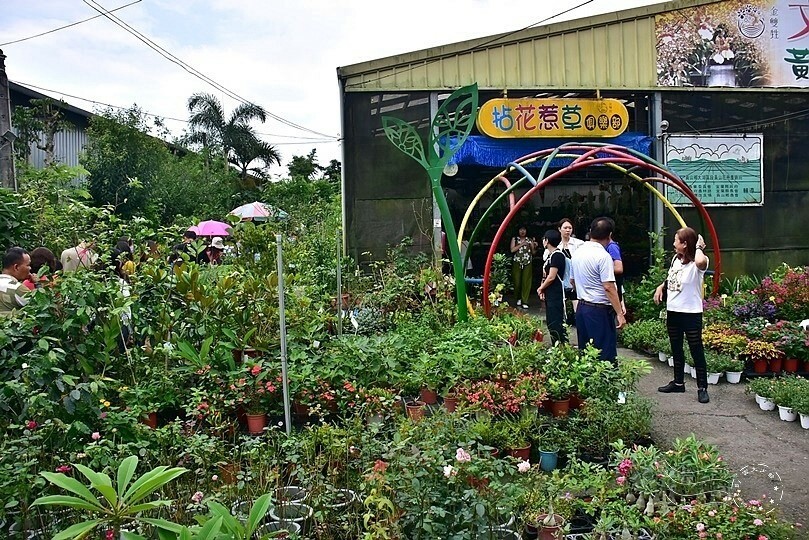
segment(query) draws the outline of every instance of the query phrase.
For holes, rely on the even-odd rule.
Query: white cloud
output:
[[[339,100],[336,67],[468,39],[519,29],[579,3],[539,3],[534,0],[515,0],[507,4],[493,0],[446,1],[416,0],[398,4],[365,0],[338,2],[326,0],[146,0],[114,13],[172,53],[235,92],[296,123],[324,133],[339,136]],[[187,118],[186,101],[195,92],[210,92],[220,98],[228,111],[238,103],[163,58],[110,21],[102,18],[21,43],[4,46],[9,79],[125,107],[137,103],[148,112],[179,118]],[[3,0],[3,16],[0,20],[0,42],[31,35],[98,14],[82,2],[55,0]],[[316,146],[321,164],[340,157],[340,143],[314,145],[297,139],[276,136],[266,138],[278,147],[286,161]],[[258,127],[259,132],[298,137],[318,137],[272,121]],[[556,20],[590,16],[608,6],[594,3]],[[621,9],[655,2],[651,0],[613,0],[608,9]],[[127,0],[102,0],[107,9],[124,4]],[[70,98],[65,100],[77,106],[93,110],[93,105]],[[183,128],[183,123],[168,121],[167,125],[178,135]]]

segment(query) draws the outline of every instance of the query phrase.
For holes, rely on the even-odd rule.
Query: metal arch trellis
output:
[[[432,192],[439,209],[447,237],[455,281],[458,321],[464,321],[472,310],[466,294],[465,275],[466,262],[460,254],[464,231],[474,207],[488,190],[497,182],[503,182],[507,188],[486,210],[469,238],[470,245],[475,241],[480,225],[488,215],[505,197],[509,196],[509,212],[497,232],[488,253],[485,266],[482,295],[485,314],[490,315],[489,289],[492,261],[501,237],[515,215],[537,191],[570,172],[595,165],[605,165],[622,172],[648,189],[669,209],[681,225],[685,227],[685,222],[674,207],[652,183],[660,183],[677,189],[692,202],[708,229],[713,245],[716,262],[713,280],[713,295],[718,292],[721,273],[721,256],[718,236],[705,207],[687,185],[675,174],[667,170],[665,166],[635,150],[608,143],[567,143],[555,148],[531,153],[511,163],[485,186],[472,201],[462,221],[457,235],[441,184],[443,169],[469,136],[477,116],[479,98],[477,84],[461,87],[451,94],[438,110],[431,124],[426,148],[414,127],[398,118],[382,116],[383,129],[387,137],[398,149],[418,162],[428,173]],[[546,176],[551,163],[556,158],[573,159],[572,163]],[[534,178],[523,166],[538,160],[544,161],[538,178]],[[516,203],[514,191],[526,180],[533,185]],[[641,178],[632,169],[646,169],[659,176]],[[511,185],[506,176],[513,169],[523,176]]]
[[[605,143],[577,143],[565,143],[554,149],[545,150],[530,154],[510,164],[508,168],[499,174],[483,188],[468,210],[461,224],[458,242],[463,241],[463,235],[472,207],[489,188],[497,181],[500,176],[504,176],[512,169],[519,171],[524,176],[504,192],[490,207],[487,212],[526,179],[533,185],[514,205],[510,205],[509,212],[496,233],[488,253],[485,266],[482,295],[484,310],[487,315],[491,315],[491,305],[489,299],[489,291],[492,261],[504,232],[516,214],[537,191],[570,172],[595,165],[607,165],[626,174],[643,185],[659,198],[675,216],[681,225],[685,226],[684,220],[661,192],[652,186],[653,181],[675,188],[688,198],[694,205],[708,229],[714,250],[716,262],[713,280],[713,294],[717,294],[721,277],[721,254],[718,236],[705,207],[687,185],[676,175],[667,170],[663,165],[639,152],[621,146]],[[537,179],[533,178],[521,165],[539,160],[546,160]],[[545,177],[551,161],[556,158],[572,158],[573,162]],[[659,176],[641,178],[629,168],[639,168],[646,169]],[[469,241],[474,241],[475,230]]]

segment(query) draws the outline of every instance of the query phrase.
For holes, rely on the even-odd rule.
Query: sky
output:
[[[445,44],[517,30],[584,3],[586,0],[539,1],[535,0],[410,0],[400,3],[372,0],[141,0],[113,14],[171,54],[239,96],[260,105],[273,114],[312,131],[293,128],[274,119],[255,126],[258,132],[281,153],[283,165],[272,170],[274,176],[284,176],[287,162],[295,155],[307,155],[314,147],[319,164],[341,159],[338,67]],[[217,96],[228,114],[239,102],[183,70],[104,17],[21,42],[5,44],[98,15],[91,5],[110,10],[135,0],[1,0],[0,47],[5,55],[8,78],[91,112],[104,108],[85,99],[126,108],[136,104],[145,111],[162,117],[174,136],[180,136],[186,128],[188,96],[202,91]],[[547,24],[661,2],[654,0],[592,0]]]

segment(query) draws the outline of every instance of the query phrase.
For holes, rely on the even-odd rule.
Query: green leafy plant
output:
[[[187,472],[185,468],[160,466],[146,473],[132,482],[138,463],[137,456],[130,456],[123,460],[117,470],[116,483],[104,472],[96,472],[81,464],[72,465],[90,481],[89,487],[72,478],[61,473],[42,472],[41,475],[54,485],[74,495],[52,495],[40,497],[34,501],[33,505],[48,505],[69,507],[95,517],[73,525],[57,534],[53,540],[77,539],[82,538],[98,528],[111,527],[116,538],[120,535],[122,525],[143,520],[139,514],[171,504],[170,500],[144,501],[174,479]],[[100,496],[94,495],[89,489],[95,489]]]

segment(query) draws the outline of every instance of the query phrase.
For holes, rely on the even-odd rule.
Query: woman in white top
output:
[[[572,235],[574,229],[572,220],[568,218],[562,218],[559,222],[558,228],[561,234],[561,241],[558,247],[568,259],[572,259],[573,254],[577,248],[584,244],[584,242]],[[565,296],[566,300],[571,300],[574,314],[578,304],[575,288],[565,290]],[[574,320],[569,320],[568,324],[574,324]]]
[[[658,304],[665,299],[667,312],[667,330],[671,344],[674,361],[674,380],[665,386],[659,387],[658,391],[665,393],[681,393],[685,391],[684,380],[684,366],[683,335],[687,340],[697,373],[698,399],[700,403],[708,403],[707,376],[702,334],[703,301],[702,297],[704,277],[709,261],[703,251],[705,243],[702,237],[689,227],[679,229],[675,234],[674,245],[676,255],[669,270],[667,280],[657,288],[654,294],[654,301]]]

